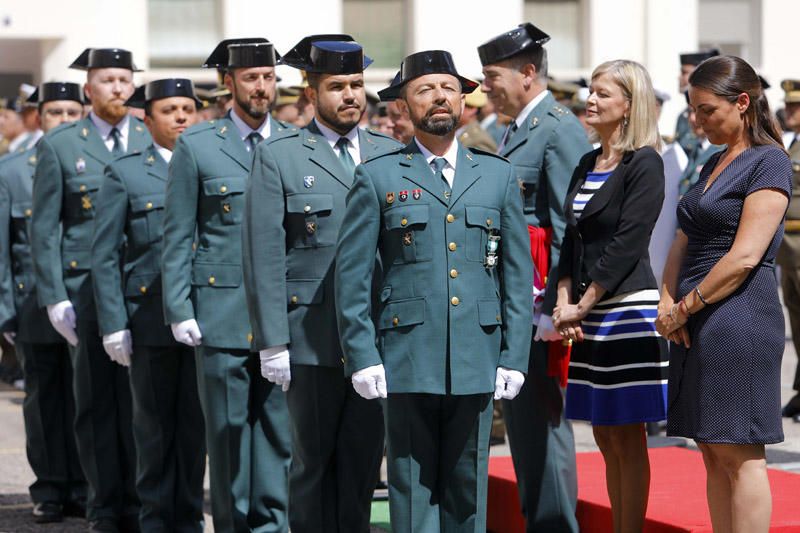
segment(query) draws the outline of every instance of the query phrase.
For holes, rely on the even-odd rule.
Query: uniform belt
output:
[[[800,233],[800,219],[786,219],[784,229],[785,233]]]

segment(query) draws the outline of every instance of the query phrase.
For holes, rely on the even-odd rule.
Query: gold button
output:
[[[501,316],[499,315],[497,315],[496,318],[497,321],[500,321],[501,320]]]
[[[304,210],[305,213],[309,213],[311,210],[311,206],[309,205],[305,205]]]
[[[141,286],[139,289],[140,293],[142,294],[146,294],[147,292],[147,287],[145,286]]]
[[[145,209],[152,209],[153,205],[152,202],[147,202],[145,207],[147,208]]]
[[[455,297],[452,297],[450,301],[453,306],[455,306],[459,305],[460,301],[459,298],[454,296]]]
[[[455,218],[453,214],[449,213],[446,217],[446,221],[449,223],[451,223],[455,221]]]
[[[27,217],[30,217],[32,215],[32,211],[31,209],[27,209],[24,211],[24,215]]]
[[[293,295],[290,300],[292,304],[297,304],[298,302],[298,297],[295,295]]]
[[[215,277],[214,276],[210,276],[208,279],[208,283],[212,285],[214,285],[216,281]]]
[[[247,335],[247,339],[248,343],[252,342],[253,338],[253,334],[252,333],[248,333]]]
[[[76,268],[78,264],[77,261],[73,260],[69,262],[69,264],[71,268]]]
[[[80,185],[79,190],[81,192],[85,192],[87,189],[86,185]]]
[[[225,185],[221,185],[219,189],[220,193],[226,193],[228,189],[227,188]]]
[[[404,219],[401,219],[401,226],[405,227],[408,223],[408,220],[406,218],[402,218]]]
[[[451,269],[449,274],[451,278],[456,278],[458,275],[458,271],[455,269]]]
[[[397,326],[399,323],[399,318],[396,316],[392,318],[392,324],[393,326]]]
[[[24,289],[24,283],[19,282],[21,283],[18,284],[18,288],[20,289]]]
[[[491,226],[492,224],[492,220],[491,218],[487,218],[486,221],[487,226]]]
[[[451,251],[456,251],[457,247],[456,243],[452,242],[451,241],[448,245],[448,249]]]

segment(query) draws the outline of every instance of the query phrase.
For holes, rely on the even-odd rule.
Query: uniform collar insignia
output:
[[[227,130],[227,126],[223,126],[219,131],[219,133],[224,135],[225,134]]]
[[[81,131],[81,136],[85,138],[88,136],[88,128],[84,127],[83,127]]]
[[[29,164],[34,165],[35,165],[37,160],[35,155],[31,155],[28,159]]]
[[[149,155],[146,159],[146,162],[149,164],[153,164],[155,161],[155,159],[153,155]]]
[[[142,126],[140,125],[136,125],[134,129],[135,129],[136,132],[140,132],[140,134],[143,130]]]

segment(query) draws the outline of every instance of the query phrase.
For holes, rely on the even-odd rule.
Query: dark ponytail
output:
[[[747,93],[750,99],[750,104],[744,115],[746,129],[751,145],[756,146],[773,144],[783,149],[781,130],[776,119],[771,111],[760,79],[753,68],[744,60],[735,56],[716,56],[703,61],[689,77],[689,82],[692,87],[701,88],[727,100],[732,103],[736,102],[740,94]]]

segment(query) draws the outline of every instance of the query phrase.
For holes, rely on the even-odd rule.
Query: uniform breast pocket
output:
[[[412,263],[430,261],[432,257],[432,248],[429,224],[429,205],[399,205],[383,212],[384,227],[386,235],[384,240],[393,258],[393,264]]]
[[[501,219],[500,210],[496,208],[484,206],[466,206],[466,255],[468,260],[483,262],[487,252],[488,237],[490,233],[494,233],[499,234],[501,226]]]
[[[334,245],[336,241],[336,230],[330,226],[329,220],[333,207],[333,194],[291,194],[285,197],[287,243],[294,248],[314,248]]]
[[[539,187],[539,182],[541,171],[540,167],[535,167],[520,165],[515,165],[517,175],[517,179],[520,186],[523,200],[523,210],[526,214],[535,212],[537,192]]]
[[[69,178],[65,184],[65,204],[67,216],[88,219],[94,217],[94,206],[102,179],[101,175],[81,175],[77,177]]]
[[[164,194],[156,194],[154,195],[144,195],[130,199],[131,219],[131,226],[134,240],[146,244],[160,242],[163,232]]]
[[[240,176],[235,177],[219,177],[204,179],[202,183],[203,191],[205,196],[211,204],[211,210],[217,210],[220,222],[224,225],[230,225],[241,224],[244,207],[244,196],[247,178]]]

